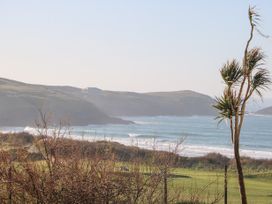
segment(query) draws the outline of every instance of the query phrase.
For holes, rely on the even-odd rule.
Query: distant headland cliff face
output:
[[[34,125],[34,121],[39,118],[39,109],[51,115],[52,122],[57,122],[60,120],[67,120],[70,125],[105,124],[128,124],[132,122],[118,118],[121,116],[181,116],[204,115],[216,115],[212,107],[214,100],[209,96],[191,91],[162,92],[146,93],[122,92],[101,90],[97,88],[92,88],[82,89],[69,86],[49,86],[28,84],[16,81],[0,78],[0,126],[21,126]]]
[[[265,115],[272,115],[272,106],[265,108],[260,110],[256,112],[256,114]]]

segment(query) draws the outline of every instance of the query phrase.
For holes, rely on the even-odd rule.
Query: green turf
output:
[[[180,191],[183,199],[190,200],[192,196],[199,197],[203,201],[210,202],[214,197],[217,192],[222,195],[224,186],[224,171],[211,171],[197,170],[177,168],[171,172],[177,176],[169,179],[169,188],[172,193],[176,193]],[[272,204],[272,172],[260,173],[255,174],[251,172],[251,174],[246,174],[246,180],[245,178],[246,187],[248,198],[248,203],[257,204]],[[229,172],[228,177],[228,197],[229,203],[235,204],[240,203],[239,190],[236,176],[235,172]],[[223,199],[219,202],[223,204]]]

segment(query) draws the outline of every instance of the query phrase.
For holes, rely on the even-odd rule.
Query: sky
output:
[[[93,1],[73,0],[23,0],[0,0],[0,77],[12,79],[29,83],[55,85],[69,85],[83,88],[88,87],[97,87],[108,90],[145,92],[158,91],[192,90],[213,96],[219,95],[223,88],[223,84],[219,74],[220,67],[228,60],[234,58],[241,59],[246,41],[249,34],[249,25],[247,17],[247,10],[250,5],[255,6],[261,17],[259,29],[267,35],[272,35],[272,0],[266,0],[230,0],[226,1],[218,0],[201,1],[197,0],[133,0],[99,0]],[[256,33],[252,46],[261,46],[266,54],[266,64],[272,72],[272,38],[264,38]],[[265,93],[265,97],[272,97],[272,91]]]

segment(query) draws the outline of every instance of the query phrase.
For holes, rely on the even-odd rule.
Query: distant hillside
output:
[[[32,85],[14,81],[5,79],[0,79],[0,126],[20,126],[33,125],[35,120],[39,119],[39,109],[52,115],[51,117],[54,124],[62,120],[66,120],[72,125],[104,124],[109,123],[129,123],[127,121],[109,116],[95,106],[90,102],[69,94],[69,89],[78,89],[70,87],[63,87],[61,88],[67,91],[60,91],[54,87],[38,85]]]
[[[265,108],[260,110],[256,112],[256,114],[267,115],[272,115],[272,106]]]
[[[90,101],[103,111],[111,115],[122,116],[153,116],[166,115],[181,116],[204,115],[215,115],[215,111],[212,107],[214,100],[209,96],[198,93],[191,91],[162,92],[146,93],[122,92],[105,91],[95,88],[89,88],[85,94],[85,98]]]
[[[272,98],[263,98],[263,100],[256,100],[256,98],[252,98],[251,101],[250,99],[247,105],[247,110],[251,113],[253,113],[260,110],[270,106],[272,106]]]
[[[122,92],[112,91],[106,91],[95,88],[82,89],[68,86],[54,86],[34,85],[0,78],[0,126],[21,126],[32,125],[35,120],[39,118],[38,111],[40,109],[48,113],[52,113],[53,122],[57,122],[61,119],[68,120],[71,125],[105,124],[112,123],[118,123],[125,124],[130,122],[115,117],[117,116],[161,116],[165,115],[180,116],[205,115],[214,115],[215,111],[212,107],[213,99],[209,96],[191,91],[161,92],[147,93]]]

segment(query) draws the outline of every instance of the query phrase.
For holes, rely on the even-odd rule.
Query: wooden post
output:
[[[168,202],[168,193],[167,178],[167,169],[162,170],[165,171],[163,173],[164,187],[164,204],[167,204]]]
[[[8,204],[12,204],[12,168],[10,163],[10,166],[8,170],[8,192],[9,190],[8,194],[9,192],[8,199]]]
[[[227,200],[228,194],[227,196],[228,192],[228,188],[227,183],[228,185],[227,180],[227,168],[228,168],[226,164],[225,166],[224,181],[224,204],[227,204]]]

